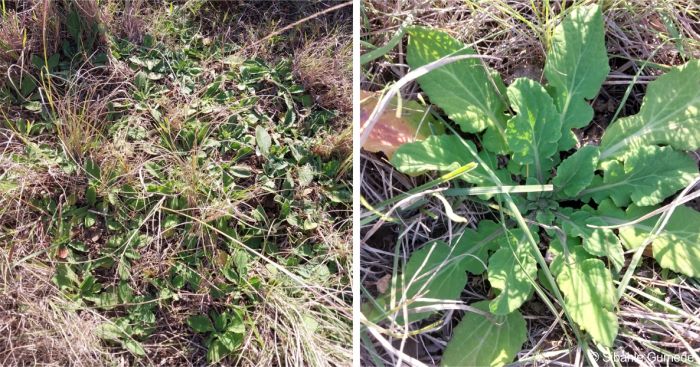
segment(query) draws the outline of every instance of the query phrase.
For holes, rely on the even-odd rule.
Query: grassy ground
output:
[[[191,1],[157,5],[141,1],[36,1],[2,3],[0,23],[0,316],[0,365],[202,365],[216,361],[229,365],[349,365],[351,358],[351,252],[350,52],[351,6],[323,12],[341,2],[225,2]]]
[[[498,61],[488,60],[489,65],[499,72],[507,83],[522,75],[541,81],[546,50],[553,27],[560,21],[559,2],[554,2],[548,10],[541,2],[499,0],[491,2],[466,1],[445,1],[436,6],[420,3],[364,1],[362,7],[362,28],[363,54],[388,43],[397,30],[406,22],[439,28],[475,48],[479,54],[498,57]],[[577,132],[583,142],[597,142],[629,89],[631,94],[622,107],[620,117],[638,112],[647,83],[661,72],[655,68],[639,69],[645,60],[662,65],[678,65],[691,58],[700,58],[700,40],[697,25],[700,20],[700,8],[691,1],[668,2],[624,1],[605,1],[606,40],[611,71],[593,105],[596,118],[587,128]],[[451,222],[440,201],[433,199],[417,206],[407,204],[392,215],[400,220],[378,226],[373,222],[361,228],[361,278],[364,302],[387,291],[392,275],[414,251],[430,240],[442,240],[449,243],[468,227],[473,229],[481,219],[498,219],[499,215],[490,208],[468,201],[457,209],[457,214],[470,220],[467,225]],[[698,348],[698,328],[689,326],[688,333],[678,333],[678,325],[696,325],[690,320],[640,302],[628,294],[619,305],[621,333],[614,348],[633,355],[650,356],[660,352],[681,353]],[[363,329],[362,359],[367,365],[395,365],[399,358],[409,365],[438,364],[443,350],[463,312],[451,310],[410,327],[410,337],[400,337],[373,326]],[[535,297],[521,309],[528,322],[528,341],[516,360],[531,360],[520,365],[547,365],[580,366],[585,364],[576,345],[567,340],[568,330],[563,330],[543,303]],[[697,281],[663,271],[652,261],[646,259],[633,278],[634,289],[644,289],[689,314],[697,316],[700,308],[700,285]],[[374,205],[415,188],[434,177],[408,177],[395,170],[383,154],[363,151],[360,164],[362,173],[361,194],[369,205]],[[362,66],[362,90],[380,91],[409,72],[405,57],[406,37],[383,56]],[[485,277],[471,277],[460,298],[466,304],[493,297],[493,293]],[[416,99],[419,87],[412,82],[401,91],[402,98]],[[660,362],[647,358],[634,363],[654,365]],[[387,340],[383,345],[376,337],[377,333]],[[373,214],[365,211],[363,219]],[[631,82],[639,71],[636,83]]]

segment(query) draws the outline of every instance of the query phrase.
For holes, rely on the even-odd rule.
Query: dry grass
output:
[[[231,68],[221,60],[221,52],[203,56],[199,90],[186,94],[175,83],[145,102],[163,112],[159,120],[135,98],[134,72],[126,61],[108,54],[120,37],[141,45],[148,33],[178,51],[184,42],[253,44],[274,31],[335,4],[320,3],[187,1],[170,8],[146,1],[69,2],[47,1],[11,2],[0,26],[0,65],[36,81],[38,92],[33,95],[44,113],[26,111],[24,100],[0,100],[0,336],[0,365],[207,365],[206,335],[194,333],[186,319],[236,305],[252,308],[243,347],[225,362],[241,365],[347,365],[351,359],[350,230],[346,209],[321,214],[319,229],[303,234],[290,227],[288,233],[276,232],[280,219],[273,217],[257,224],[251,214],[258,208],[274,215],[274,195],[256,183],[255,176],[263,173],[263,158],[252,155],[237,164],[250,168],[253,178],[237,181],[235,194],[223,189],[219,175],[211,174],[212,167],[230,163],[232,153],[211,153],[203,163],[201,155],[205,148],[197,144],[188,151],[166,144],[164,140],[182,141],[188,124],[201,119],[210,132],[243,113],[252,114],[249,107],[219,106],[191,115],[184,106],[201,106],[207,84]],[[132,262],[128,282],[137,296],[154,293],[154,280],[171,278],[172,265],[196,251],[202,258],[202,285],[197,289],[182,288],[172,299],[158,303],[155,329],[142,342],[147,357],[136,358],[119,344],[102,340],[94,333],[97,325],[126,315],[127,306],[104,310],[82,299],[72,302],[52,282],[56,265],[64,262],[62,251],[69,251],[55,244],[52,215],[38,204],[39,199],[52,199],[60,212],[76,202],[84,206],[89,178],[83,168],[89,159],[100,166],[103,178],[94,184],[100,200],[123,190],[125,183],[136,189],[138,198],[156,201],[152,211],[146,214],[127,208],[122,195],[108,205],[118,209],[149,241],[137,249],[140,258]],[[327,58],[343,75],[335,81],[349,87],[349,38],[341,33],[349,21],[349,9],[316,17],[237,55],[242,59],[260,57],[271,64],[318,47],[336,47],[345,51],[342,58]],[[215,257],[232,244],[225,236],[209,227],[217,219],[232,229],[246,226],[266,228],[265,240],[279,247],[279,256],[265,261],[255,258],[248,277],[260,279],[260,287],[214,299],[209,290],[225,280]],[[48,75],[31,63],[31,55],[62,53],[62,41],[71,37],[65,25],[67,9],[74,6],[87,27],[102,30],[94,52],[107,52],[107,63],[93,63],[92,54],[80,53],[66,73]],[[285,255],[296,256],[299,246],[327,246],[329,251],[315,261],[338,270],[326,280],[308,279],[300,284],[283,275]],[[99,213],[94,227],[75,225],[69,238],[86,243],[88,260],[102,254],[114,232],[107,229],[105,213]],[[253,108],[258,115],[278,116],[283,102],[274,87],[260,91],[260,103]],[[158,196],[147,190],[146,182],[161,184],[146,167],[150,164],[160,165],[166,178],[177,183],[174,192]],[[187,220],[173,228],[165,227],[172,199],[183,198]],[[116,267],[94,269],[93,275],[106,288],[121,284]],[[50,129],[27,133],[16,127],[17,120],[48,121]],[[332,123],[349,133],[349,109],[345,109]],[[320,186],[313,183],[306,194],[294,198],[299,201],[320,195]],[[309,111],[295,107],[302,124]],[[196,239],[196,245],[186,245],[182,233]],[[137,141],[130,135],[135,129],[146,133]],[[334,147],[349,144],[347,132]],[[112,115],[120,116],[126,113],[129,119],[115,120]],[[287,267],[294,273],[305,264]],[[236,91],[236,85],[225,85],[222,89]],[[328,142],[321,135],[312,141]],[[340,105],[327,105],[329,109],[340,109]],[[325,29],[337,29],[337,33],[326,33]],[[280,274],[269,270],[279,266]],[[345,174],[337,179],[346,182]]]
[[[85,157],[98,148],[104,137],[104,131],[108,124],[109,105],[128,98],[126,76],[112,69],[108,67],[98,67],[82,71],[86,75],[67,82],[67,87],[59,89],[55,87],[48,89],[53,90],[57,89],[61,92],[53,94],[51,100],[54,114],[57,121],[57,136],[69,155],[77,162],[82,162]]]
[[[104,22],[107,28],[117,36],[128,40],[137,44],[141,44],[148,29],[149,19],[149,9],[147,2],[143,0],[128,1],[123,3],[119,1],[112,0],[103,5],[106,9]]]
[[[76,305],[62,297],[50,280],[54,270],[50,267],[28,262],[10,267],[11,261],[4,245],[0,250],[0,276],[2,277],[0,287],[0,345],[0,364],[7,366],[35,365],[56,366],[73,365],[77,366],[114,365],[124,365],[118,356],[111,356],[94,333],[95,328],[101,321],[98,316],[90,312],[76,312]]]
[[[344,28],[333,32],[331,37],[306,41],[294,58],[294,66],[295,72],[306,90],[310,91],[315,97],[317,103],[329,109],[350,113],[352,109],[352,48],[351,37],[348,36],[349,32]]]
[[[530,2],[501,0],[487,3],[452,1],[445,1],[439,6],[428,6],[422,3],[382,2],[364,2],[370,29],[363,31],[363,38],[377,46],[385,45],[398,28],[409,18],[413,19],[413,24],[430,26],[442,29],[466,44],[472,45],[479,54],[497,57],[499,61],[490,61],[490,65],[501,74],[506,82],[521,76],[527,76],[537,80],[541,79],[548,34],[559,20],[558,3],[552,4],[552,13],[548,20],[540,13],[534,13]],[[605,105],[619,103],[625,90],[640,67],[634,60],[645,60],[664,65],[678,65],[685,59],[700,57],[700,39],[697,26],[700,9],[693,1],[659,2],[650,6],[646,1],[632,0],[619,0],[610,3],[605,7],[606,27],[606,42],[611,61],[611,72],[600,97]],[[404,45],[400,45],[386,60],[373,63],[362,76],[362,90],[379,90],[390,81],[398,79],[408,72],[405,62]],[[644,90],[643,86],[661,71],[651,68],[647,68],[641,72],[641,77],[624,112],[631,115],[638,109]],[[673,27],[681,36],[683,40],[671,40],[669,27]],[[408,87],[404,96],[414,96],[416,87]]]

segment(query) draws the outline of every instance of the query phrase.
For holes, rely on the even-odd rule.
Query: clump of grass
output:
[[[105,92],[102,88],[106,83],[89,84],[84,81],[77,81],[60,95],[53,96],[51,105],[53,112],[57,136],[68,155],[78,162],[82,162],[83,158],[98,147],[107,123],[108,104],[111,96],[99,96]]]
[[[149,9],[143,0],[136,0],[127,2],[109,1],[103,6],[108,9],[105,13],[107,28],[115,35],[120,38],[128,40],[135,44],[142,44],[144,37],[147,33],[148,28],[148,13]]]
[[[0,59],[3,63],[2,65],[4,70],[11,65],[16,63],[20,58],[22,54],[24,41],[23,43],[24,30],[20,23],[20,19],[15,12],[9,12],[0,19],[0,27],[3,31],[0,35]]]
[[[294,58],[294,67],[295,73],[306,89],[313,94],[317,103],[323,107],[348,113],[352,110],[352,61],[352,47],[351,38],[347,36],[348,31],[340,30],[330,37],[317,40],[307,41]]]
[[[50,266],[27,263],[17,264],[9,258],[7,248],[3,246],[0,250],[0,317],[2,336],[0,340],[0,360],[3,365],[22,365],[29,364],[90,366],[108,364],[119,364],[121,358],[112,355],[104,348],[94,331],[100,321],[99,316],[89,311],[76,313],[76,305],[60,296],[54,286],[46,281],[51,276],[52,270]]]

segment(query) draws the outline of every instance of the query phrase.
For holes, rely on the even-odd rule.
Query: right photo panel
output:
[[[700,4],[690,1],[399,1],[361,1],[360,38],[361,182],[354,183],[361,195],[360,238],[361,366],[676,366],[700,364],[700,193],[697,189],[700,178]]]

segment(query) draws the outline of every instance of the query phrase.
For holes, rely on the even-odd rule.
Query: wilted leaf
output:
[[[432,116],[426,108],[414,101],[402,101],[400,110],[394,99],[389,106],[379,117],[362,148],[371,152],[383,152],[388,158],[392,157],[397,148],[403,144],[424,139],[433,134],[440,134],[444,132],[444,128]],[[367,122],[378,102],[381,95],[376,93],[361,91],[361,129],[364,129]]]

